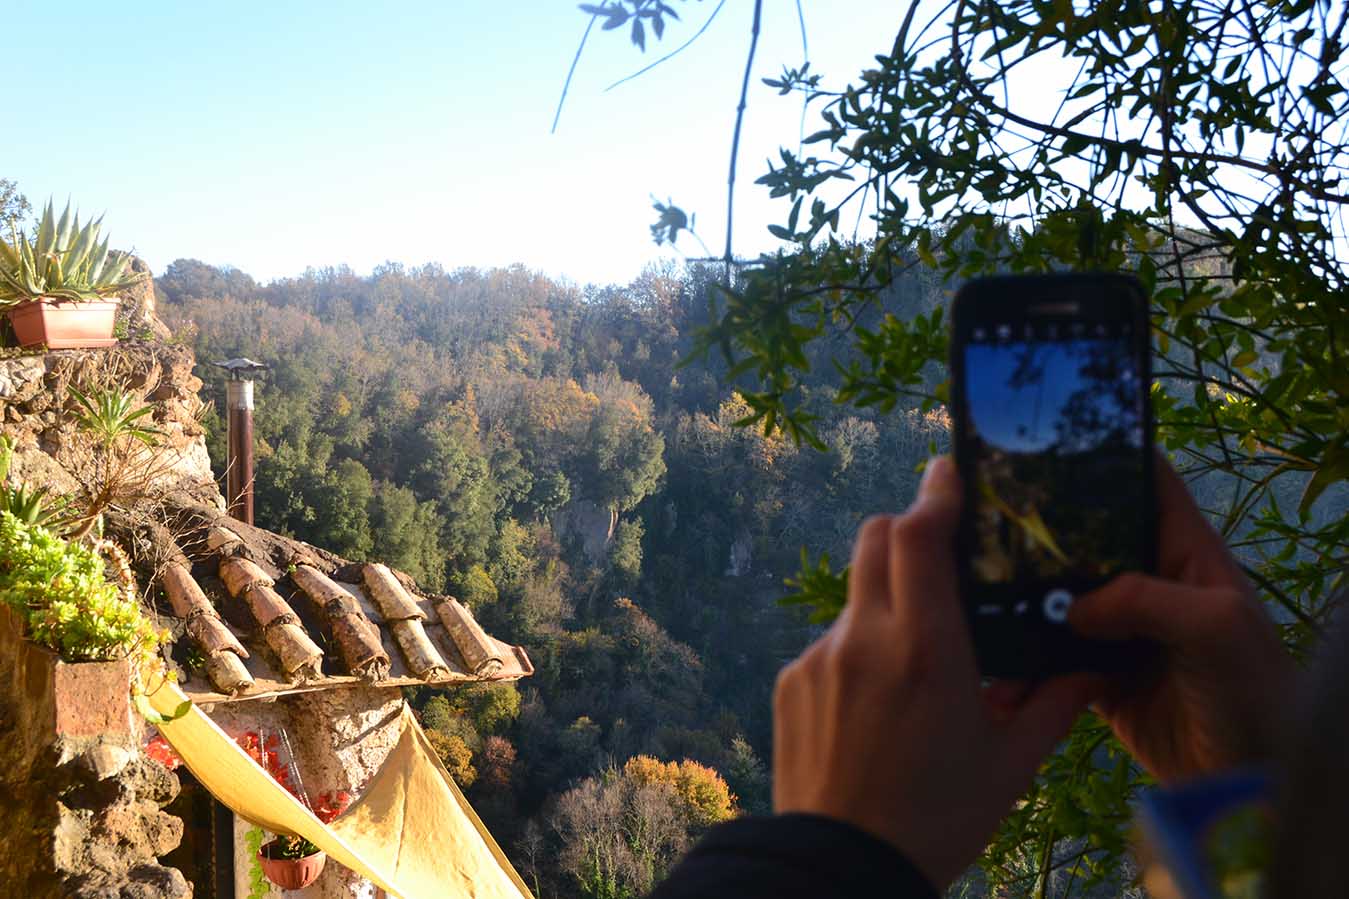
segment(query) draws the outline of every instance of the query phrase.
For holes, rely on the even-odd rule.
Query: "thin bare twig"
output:
[[[598,13],[592,15],[583,34],[568,72],[550,130],[550,134],[554,134],[556,130],[572,79],[593,26],[598,17]]]
[[[762,0],[755,0],[754,14],[751,32],[751,40],[743,77],[733,136],[728,177],[727,226],[724,258],[726,282],[730,287],[733,258],[732,244],[734,193],[738,152],[744,113],[746,108],[748,87],[760,31]]]
[[[637,78],[643,75],[677,55],[695,42],[706,30],[719,13],[725,4],[725,0],[721,0],[708,18],[698,31],[682,45],[659,59],[637,71],[611,84],[605,88],[605,93],[620,85]]]

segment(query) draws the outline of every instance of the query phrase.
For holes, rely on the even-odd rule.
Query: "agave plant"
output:
[[[8,476],[14,448],[14,441],[7,437],[0,437],[0,512],[8,512],[24,524],[44,527],[62,535],[73,520],[67,514],[69,503],[68,498],[62,497],[53,499],[46,487],[31,489],[22,483],[8,484]]]
[[[76,301],[95,300],[135,283],[139,276],[126,274],[130,256],[110,252],[108,238],[99,241],[102,217],[81,225],[77,211],[72,217],[69,202],[60,217],[56,218],[52,204],[48,201],[33,240],[11,223],[12,244],[0,237],[0,303],[11,305],[42,297]]]
[[[71,386],[68,391],[75,399],[80,410],[74,416],[80,427],[106,448],[110,448],[123,436],[149,446],[155,446],[161,432],[156,428],[139,423],[141,419],[155,410],[149,405],[141,405],[135,394],[111,388],[96,389],[87,394]]]

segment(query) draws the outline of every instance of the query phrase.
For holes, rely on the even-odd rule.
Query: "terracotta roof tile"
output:
[[[212,510],[195,509],[183,517],[189,524],[181,545],[201,548],[191,567],[176,561],[163,566],[158,574],[174,616],[184,620],[186,635],[205,657],[205,671],[190,670],[183,689],[199,701],[212,702],[335,688],[358,683],[388,686],[461,683],[486,680],[514,680],[534,673],[524,648],[510,645],[488,635],[464,606],[452,597],[421,595],[407,576],[378,563],[359,565],[296,541],[225,518]],[[170,558],[188,562],[175,543],[164,553]]]

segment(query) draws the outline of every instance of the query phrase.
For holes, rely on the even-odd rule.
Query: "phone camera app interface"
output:
[[[1143,511],[1139,500],[1144,464],[1145,391],[1127,324],[1114,323],[1058,322],[1002,325],[973,329],[965,352],[967,431],[974,461],[974,520],[973,575],[980,583],[1039,590],[1047,621],[1066,619],[1064,597],[1097,584],[1123,570],[1142,568],[1145,559]]]

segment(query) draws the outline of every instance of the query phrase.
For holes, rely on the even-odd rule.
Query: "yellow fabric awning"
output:
[[[400,899],[532,899],[530,892],[444,768],[409,709],[404,708],[401,738],[361,797],[340,817],[327,826],[269,775],[222,730],[194,705],[182,716],[157,727],[195,777],[215,798],[246,820],[269,831],[301,836],[325,851],[330,857]],[[169,716],[188,699],[175,684],[165,684],[148,698],[157,712]]]

